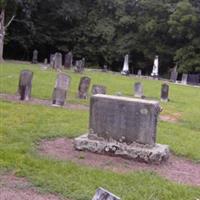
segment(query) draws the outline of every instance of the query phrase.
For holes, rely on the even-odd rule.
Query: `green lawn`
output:
[[[58,193],[63,196],[75,200],[90,200],[97,187],[101,186],[113,192],[119,196],[124,200],[165,200],[195,200],[200,197],[200,188],[189,187],[173,183],[162,178],[153,173],[148,172],[130,173],[121,175],[116,173],[77,165],[71,162],[57,161],[38,156],[36,150],[37,141],[43,138],[48,138],[64,136],[72,138],[87,132],[88,124],[88,111],[77,111],[37,105],[26,105],[8,102],[4,101],[0,101],[0,109],[1,113],[0,118],[0,170],[13,170],[17,175],[25,176],[35,185],[43,190]],[[166,114],[181,113],[181,119],[180,123],[159,122],[158,127],[158,142],[168,144],[173,152],[178,155],[182,155],[200,163],[200,125],[199,121],[200,117],[200,89],[170,84],[170,102],[162,105]],[[13,64],[7,63],[0,66],[0,92],[15,94],[17,87],[20,70],[26,68],[34,71],[33,89],[32,91],[33,97],[50,99],[56,76],[55,71],[41,71],[37,65],[33,65]],[[109,94],[113,94],[119,91],[128,96],[133,96],[132,90],[134,82],[139,80],[133,78],[97,72],[86,72],[82,75],[75,74],[70,71],[66,71],[72,78],[69,99],[71,103],[81,103],[88,104],[88,101],[82,101],[75,98],[80,77],[84,75],[89,75],[92,79],[92,84],[97,83],[106,85]],[[142,80],[145,90],[145,95],[152,98],[159,99],[161,81]]]

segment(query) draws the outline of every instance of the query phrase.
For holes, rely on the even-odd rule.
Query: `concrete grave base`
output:
[[[148,163],[159,164],[165,161],[169,158],[169,147],[166,145],[156,144],[153,146],[149,145],[145,145],[134,143],[128,145],[125,143],[121,143],[114,140],[110,141],[107,141],[94,135],[88,135],[86,134],[74,139],[74,146],[76,150],[84,151],[88,151],[101,154],[106,154],[116,156],[120,156],[125,158]]]

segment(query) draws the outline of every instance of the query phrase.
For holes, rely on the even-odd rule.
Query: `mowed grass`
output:
[[[51,192],[73,200],[87,200],[91,199],[96,189],[100,186],[105,188],[111,191],[125,200],[182,200],[197,200],[200,196],[200,188],[179,185],[166,180],[151,172],[142,172],[123,174],[114,173],[109,171],[92,168],[79,165],[70,161],[56,161],[38,155],[36,150],[37,144],[41,138],[66,137],[74,137],[87,132],[88,116],[88,111],[76,111],[38,105],[27,105],[8,102],[0,101],[1,115],[0,140],[0,171],[8,170],[20,176],[24,176],[43,192]]]
[[[166,180],[153,173],[147,172],[143,172],[124,174],[113,173],[108,171],[81,166],[69,161],[55,161],[44,157],[38,156],[36,149],[38,141],[43,138],[65,137],[72,138],[87,132],[88,128],[88,111],[68,110],[60,108],[49,107],[38,105],[26,105],[3,101],[0,102],[0,170],[10,170],[19,175],[27,177],[31,182],[42,190],[57,193],[72,200],[85,200],[91,199],[96,189],[100,186],[105,188],[113,192],[124,200],[189,200],[187,199],[195,200],[200,198],[200,189],[176,184]],[[180,116],[180,120],[178,123],[160,122],[158,124],[157,138],[159,143],[169,144],[170,148],[175,154],[184,156],[196,162],[200,162],[200,88],[181,86],[170,83],[170,102],[166,104],[161,104],[163,108],[163,114]],[[78,100],[76,97],[79,81],[81,76],[89,76],[92,80],[92,84],[101,84],[107,87],[108,94],[114,94],[120,91],[123,95],[133,97],[133,84],[137,81],[143,82],[145,95],[149,98],[159,100],[162,81],[143,80],[130,77],[124,77],[117,74],[87,71],[80,75],[69,71],[64,71],[71,76],[71,84],[67,102],[74,103],[89,104],[89,100]],[[56,72],[52,70],[43,71],[37,65],[6,63],[0,65],[0,93],[5,93],[16,94],[20,69],[31,69],[34,73],[32,95],[33,97],[45,99],[51,99],[51,97],[56,77]]]

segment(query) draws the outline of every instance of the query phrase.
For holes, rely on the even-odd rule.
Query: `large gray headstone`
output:
[[[98,94],[106,94],[106,87],[101,85],[93,85],[92,89],[92,93],[93,95]]]
[[[33,72],[28,70],[25,70],[21,71],[19,80],[18,91],[20,96],[20,100],[29,100],[31,96],[32,83],[33,73]]]
[[[187,84],[188,74],[182,74],[182,79],[181,83],[183,84]]]
[[[78,91],[78,97],[81,99],[86,99],[88,96],[88,90],[90,85],[91,79],[88,77],[82,77],[80,80]]]
[[[169,100],[169,96],[168,98],[169,94],[169,85],[165,83],[163,85],[162,83],[161,92],[161,101],[166,102],[170,101]]]
[[[160,109],[159,102],[146,100],[114,96],[102,95],[98,94],[91,97],[90,104],[90,128],[89,137],[93,135],[109,140],[111,139],[117,141],[124,142],[128,144],[134,143],[134,142],[142,144],[155,145],[156,139],[156,135],[157,119]]]
[[[120,198],[108,191],[102,188],[98,188],[95,195],[92,199],[93,200],[120,200]]]
[[[61,70],[62,68],[62,54],[60,53],[56,53],[55,55],[54,68],[54,69]]]
[[[70,77],[67,75],[63,73],[59,73],[57,76],[57,78],[55,86],[53,93],[53,105],[62,106],[64,105],[67,94],[68,88],[69,90],[70,82]]]
[[[141,83],[139,82],[138,82],[134,84],[134,96],[140,98],[142,98],[144,96],[143,91],[143,87]]]
[[[65,55],[65,59],[64,66],[65,68],[70,69],[72,67],[73,59],[73,55],[71,51],[69,52]]]
[[[33,64],[37,64],[38,62],[38,52],[39,51],[35,50],[33,52],[32,62]]]

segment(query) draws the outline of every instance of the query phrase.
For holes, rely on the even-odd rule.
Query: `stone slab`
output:
[[[92,200],[120,200],[120,198],[108,191],[103,188],[99,187],[101,188],[98,188],[96,192],[94,198],[93,196]]]
[[[93,136],[89,135],[86,134],[79,137],[74,140],[74,146],[76,150],[85,151],[89,151],[95,153],[102,154],[106,154],[114,156],[118,156],[143,162],[155,164],[159,164],[165,161],[169,158],[169,147],[166,145],[157,144],[156,143],[154,147],[147,145],[143,145],[135,143],[130,145],[128,145],[125,143],[120,143],[116,141],[107,141],[103,138],[99,138],[94,135]]]
[[[156,136],[157,118],[160,111],[160,107],[159,102],[155,101],[123,97],[114,96],[98,94],[91,97],[90,104],[90,116],[89,133],[94,134],[107,140],[113,139],[117,141],[121,141],[130,144],[136,142],[142,144],[148,144],[153,146],[156,141]]]

